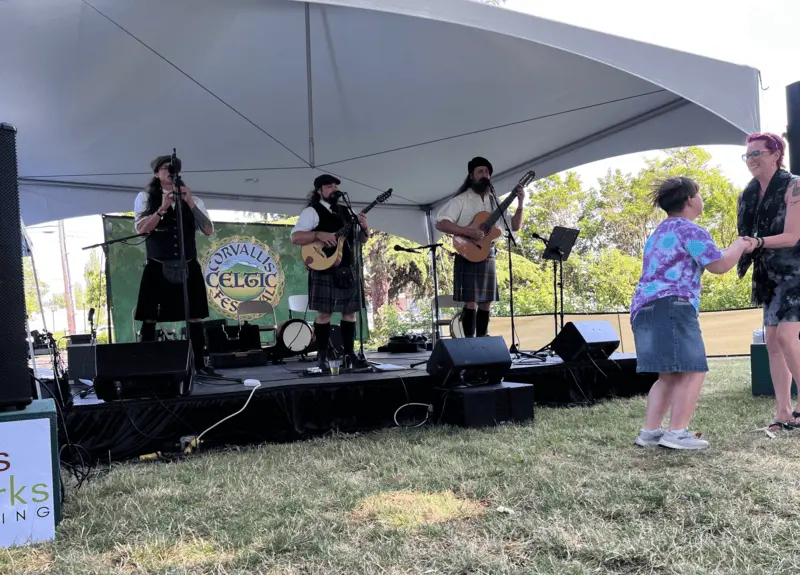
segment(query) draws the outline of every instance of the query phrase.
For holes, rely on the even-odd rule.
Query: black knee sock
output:
[[[156,341],[156,326],[155,322],[143,322],[141,327],[140,334],[140,340],[144,342]]]
[[[316,342],[318,353],[318,357],[323,357],[327,358],[327,354],[329,341],[330,328],[330,324],[326,323],[326,324],[315,323],[314,325]]]
[[[356,323],[354,322],[342,320],[340,324],[344,353],[349,354],[354,352],[354,348],[356,327]]]
[[[471,309],[464,307],[462,313],[462,325],[465,337],[475,337],[476,317],[476,309]]]
[[[478,309],[476,316],[476,333],[477,337],[482,337],[487,335],[490,316],[490,310],[484,310]]]
[[[202,322],[189,322],[189,336],[193,352],[196,370],[205,367],[204,355],[205,341],[205,336]]]

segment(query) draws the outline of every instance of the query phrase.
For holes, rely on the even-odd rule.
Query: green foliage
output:
[[[26,309],[29,318],[36,314],[41,313],[34,274],[33,266],[31,258],[23,258],[24,282]],[[48,293],[49,287],[47,283],[39,280],[39,289],[44,303],[45,297]]]
[[[398,311],[394,305],[385,305],[377,311],[374,318],[376,327],[371,332],[371,347],[375,348],[380,345],[385,345],[391,337],[400,336],[412,333],[421,333],[431,338],[432,318],[432,311],[424,308],[417,312],[411,310],[403,312]]]
[[[95,318],[96,325],[104,325],[106,311],[106,277],[99,257],[96,251],[92,251],[89,256],[89,260],[86,265],[84,271],[84,277],[86,284],[84,295],[84,309],[95,308],[96,320]]]

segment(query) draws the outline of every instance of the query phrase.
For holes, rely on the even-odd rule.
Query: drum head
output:
[[[462,312],[458,312],[452,319],[450,323],[450,332],[451,338],[464,338],[464,333],[462,321]]]
[[[280,342],[290,351],[296,353],[301,353],[309,347],[312,341],[313,331],[310,325],[305,321],[301,319],[291,319],[284,323],[280,331],[279,338]]]

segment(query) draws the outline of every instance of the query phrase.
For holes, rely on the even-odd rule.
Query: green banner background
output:
[[[291,225],[272,224],[215,222],[215,232],[209,237],[197,233],[197,245],[198,257],[202,264],[212,247],[219,262],[223,253],[230,254],[227,240],[237,236],[243,241],[253,238],[267,247],[270,255],[282,272],[283,282],[274,288],[267,287],[266,293],[279,292],[279,300],[275,306],[278,324],[289,319],[288,299],[290,295],[307,295],[307,271],[300,257],[300,248],[292,244],[290,238]],[[137,302],[140,281],[145,259],[145,249],[142,238],[136,238],[127,243],[112,244],[108,249],[108,285],[113,323],[113,341],[119,343],[134,341],[132,312]],[[103,215],[104,236],[106,241],[133,235],[135,231],[132,217]],[[235,324],[235,312],[226,316],[221,314],[213,302],[213,298],[209,295],[209,319],[227,319],[229,324]],[[258,324],[269,324],[273,321],[270,315],[250,322]],[[306,321],[313,324],[315,312],[308,312],[305,317]],[[364,337],[368,339],[366,314],[362,314],[365,332]],[[165,327],[176,327],[179,332],[182,324],[166,324]],[[332,318],[333,323],[339,323],[340,313]],[[255,257],[259,255],[259,250],[254,250]],[[304,317],[295,312],[294,317]]]

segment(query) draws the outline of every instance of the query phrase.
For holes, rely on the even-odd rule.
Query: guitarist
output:
[[[475,264],[459,255],[455,255],[454,270],[454,300],[466,303],[462,313],[462,323],[465,337],[486,336],[488,332],[491,302],[499,300],[494,245],[486,259]],[[474,239],[482,239],[485,234],[481,230],[469,227],[476,215],[481,211],[492,212],[498,205],[491,191],[489,185],[493,169],[492,165],[485,157],[474,157],[468,164],[468,175],[454,197],[437,214],[436,229],[449,235],[464,236]],[[518,207],[510,221],[511,231],[517,232],[521,227],[525,194],[522,186],[517,186],[513,191],[518,197]],[[494,225],[502,230],[504,220],[500,217]],[[510,215],[505,214],[506,222]]]
[[[317,312],[314,327],[318,350],[318,365],[323,372],[330,369],[327,355],[329,340],[331,315],[336,312],[343,313],[340,325],[345,356],[349,359],[353,367],[365,367],[354,351],[356,324],[356,314],[363,306],[363,301],[359,301],[359,289],[354,268],[357,263],[353,250],[355,230],[359,230],[359,241],[365,242],[370,235],[365,214],[359,214],[358,219],[359,226],[354,226],[344,243],[341,263],[336,268],[322,271],[309,270],[308,287],[309,302],[307,308]],[[314,179],[314,190],[310,193],[308,206],[302,211],[291,235],[291,242],[301,246],[319,241],[328,246],[336,246],[337,240],[336,233],[353,217],[338,201],[341,196],[338,187],[340,180],[330,174],[324,174]],[[340,274],[334,272],[349,267],[351,282],[342,282]]]

